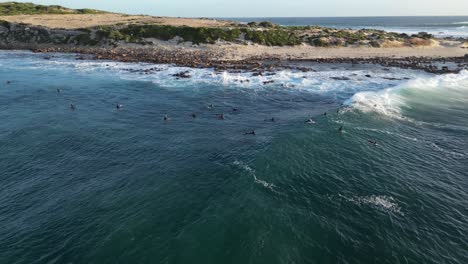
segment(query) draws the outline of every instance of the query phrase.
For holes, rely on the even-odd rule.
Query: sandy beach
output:
[[[353,47],[344,47],[330,48],[314,47],[306,45],[302,45],[291,47],[271,47],[256,45],[247,46],[243,45],[222,45],[212,48],[219,49],[225,54],[224,59],[231,60],[240,60],[252,57],[268,57],[284,59],[301,59],[305,60],[310,59],[333,58],[379,58],[390,57],[397,58],[420,57],[442,58],[457,57],[462,57],[468,53],[468,49],[459,43],[449,42],[446,42],[425,47],[409,47],[387,48]]]

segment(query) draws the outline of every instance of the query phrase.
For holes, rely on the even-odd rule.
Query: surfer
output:
[[[197,116],[196,113],[192,113],[191,116],[194,120]]]
[[[343,124],[338,130],[338,132],[342,133],[343,131]]]
[[[116,109],[120,110],[124,107],[123,106],[122,104],[116,104]]]
[[[368,143],[369,143],[375,146],[379,145],[378,144],[376,140],[370,140],[369,138]]]
[[[77,108],[75,106],[72,102],[70,105],[70,109],[73,111]]]
[[[265,119],[264,121],[267,121],[276,122],[276,119],[273,117],[269,119]]]
[[[244,135],[256,135],[255,130],[252,130],[252,131],[244,133]]]
[[[61,93],[61,89],[59,88],[57,88],[57,93],[60,94]]]
[[[165,115],[164,116],[164,121],[170,121],[170,119],[167,114]]]
[[[310,124],[315,124],[316,122],[311,118],[307,120],[306,119],[305,123]]]
[[[225,117],[223,113],[221,113],[218,118],[218,119],[223,120],[225,120]]]

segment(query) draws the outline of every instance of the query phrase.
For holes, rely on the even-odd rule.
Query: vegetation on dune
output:
[[[213,44],[217,41],[234,42],[241,41],[242,35],[248,41],[262,45],[275,46],[295,45],[300,44],[299,38],[290,31],[282,29],[260,30],[255,30],[248,28],[224,28],[190,27],[184,26],[180,27],[165,25],[128,25],[130,26],[120,28],[109,26],[98,28],[98,34],[115,41],[122,40],[128,42],[139,42],[145,38],[153,38],[168,41],[179,37],[179,41],[189,41],[195,44]]]
[[[71,9],[56,5],[47,6],[43,5],[38,5],[31,3],[7,2],[3,3],[0,3],[0,16],[21,15],[26,15],[49,14],[98,14],[105,13],[107,12],[97,10],[89,9]]]
[[[279,29],[263,30],[265,31],[243,29],[243,33],[245,33],[245,39],[257,44],[271,46],[291,46],[301,44],[302,42],[294,32],[289,30]]]
[[[214,44],[218,41],[236,43],[251,43],[269,46],[290,46],[299,45],[304,43],[312,46],[323,47],[335,47],[355,45],[362,46],[367,46],[376,48],[380,47],[387,41],[397,41],[409,45],[417,46],[420,45],[430,45],[430,40],[429,35],[425,33],[421,33],[416,36],[412,36],[373,30],[361,30],[357,31],[341,30],[313,27],[309,30],[302,29],[289,29],[284,27],[262,28],[242,27],[220,28],[177,26],[148,24],[146,25],[123,25],[103,26],[92,28],[80,29],[81,33],[73,39],[80,45],[88,45],[92,46],[105,43],[115,45],[120,41],[131,43],[148,43],[148,39],[152,38],[165,41],[190,42],[197,45],[202,44]]]
[[[39,35],[44,42],[48,39],[53,43],[85,45],[89,46],[104,45],[117,45],[121,42],[146,44],[152,38],[166,41],[173,40],[179,42],[191,42],[195,44],[214,44],[218,41],[245,44],[251,43],[269,46],[292,46],[302,44],[320,47],[365,46],[378,48],[390,43],[398,43],[411,46],[430,45],[434,37],[430,34],[423,32],[410,36],[406,34],[402,34],[370,29],[353,30],[326,28],[315,26],[282,26],[266,21],[262,22],[251,22],[245,25],[233,23],[224,28],[216,27],[198,27],[151,24],[121,24],[76,30],[70,35],[60,33],[58,37],[50,37],[49,29],[43,28],[36,28],[39,33],[29,38],[34,39]],[[0,16],[13,15],[64,14],[98,14],[107,12],[88,9],[70,9],[59,6],[47,6],[28,3],[7,2],[0,4]],[[10,28],[10,22],[0,21],[0,37],[5,35]],[[27,32],[16,32],[17,40],[27,39],[31,34]]]
[[[241,32],[238,28],[231,29],[198,27],[198,28],[185,26],[179,27],[165,25],[131,25],[117,31],[110,31],[110,36],[129,41],[145,38],[154,38],[167,41],[178,37],[185,41],[189,41],[198,44],[213,44],[218,40],[228,41],[233,42],[240,36]]]
[[[255,28],[261,27],[264,28],[278,28],[279,26],[268,21],[265,21],[261,22],[251,22],[247,24],[248,27]]]

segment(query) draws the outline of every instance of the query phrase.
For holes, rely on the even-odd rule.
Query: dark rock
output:
[[[185,72],[180,72],[172,75],[173,77],[184,78],[189,78],[193,77],[189,74],[190,72],[188,71],[183,71]]]
[[[402,80],[402,79],[391,77],[382,77],[382,79],[391,80]]]
[[[349,78],[344,76],[342,77],[329,77],[332,79],[337,80],[341,80],[343,81],[348,80],[352,80]]]

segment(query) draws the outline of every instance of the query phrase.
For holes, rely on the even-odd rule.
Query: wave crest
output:
[[[352,108],[366,113],[373,112],[392,118],[407,119],[402,113],[403,108],[411,109],[419,107],[424,107],[446,109],[456,106],[462,107],[468,105],[468,71],[465,70],[457,74],[449,74],[427,78],[418,78],[409,81],[397,86],[378,91],[370,91],[358,92],[351,98],[344,103]]]

